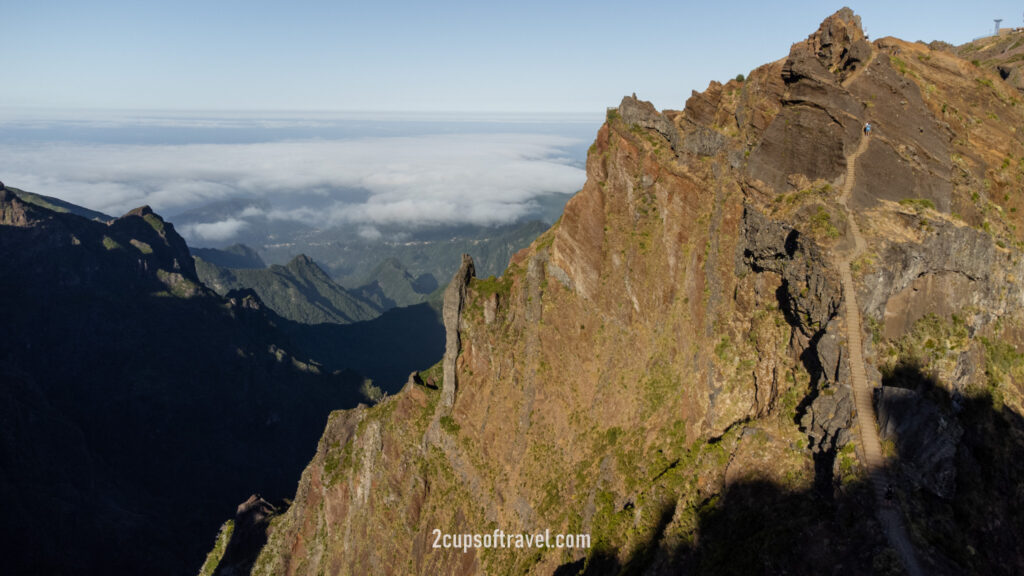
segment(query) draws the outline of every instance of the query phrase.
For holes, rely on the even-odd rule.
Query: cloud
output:
[[[230,218],[222,221],[209,223],[187,224],[182,226],[180,230],[181,234],[185,237],[192,240],[199,240],[213,242],[221,242],[229,240],[233,238],[243,229],[249,225],[247,221]]]
[[[361,238],[373,241],[374,240],[378,240],[382,237],[382,233],[375,227],[371,226],[364,226],[360,228],[358,233]]]
[[[300,221],[318,227],[354,224],[373,229],[375,225],[472,224],[503,224],[526,216],[536,209],[535,198],[554,192],[574,192],[583,185],[585,173],[569,161],[566,148],[580,144],[580,140],[550,134],[465,134],[251,143],[246,144],[114,145],[73,143],[0,144],[0,157],[4,158],[2,178],[7,184],[117,215],[144,204],[169,217],[220,200],[248,198],[265,200],[266,209],[251,207],[227,219],[181,228],[188,235],[210,240],[230,238],[254,218]]]

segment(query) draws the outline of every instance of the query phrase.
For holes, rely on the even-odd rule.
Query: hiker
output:
[[[869,122],[865,124],[864,129],[864,134],[866,135],[870,135],[872,128],[872,126],[870,122]]]
[[[892,501],[894,497],[894,489],[893,484],[889,483],[886,488],[885,493],[885,501]]]

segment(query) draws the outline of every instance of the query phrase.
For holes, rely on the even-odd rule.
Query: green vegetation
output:
[[[673,393],[681,388],[678,374],[667,362],[659,361],[652,366],[641,382],[641,391],[645,413],[649,414],[654,412],[659,407],[664,405],[666,400],[671,397]]]
[[[164,236],[165,234],[165,224],[163,220],[158,216],[152,213],[144,215],[144,219],[159,235]]]
[[[777,195],[773,200],[776,203],[781,203],[789,205],[801,204],[804,200],[814,197],[826,198],[832,192],[832,184],[822,181],[817,181],[810,187],[794,192]]]
[[[96,220],[104,222],[108,222],[111,218],[103,213],[87,209],[82,207],[53,197],[45,196],[10,187],[6,189],[11,191],[20,199],[24,202],[59,213],[68,213],[77,215],[90,220]]]
[[[420,372],[420,377],[425,384],[439,389],[443,387],[443,359],[429,368]]]
[[[159,280],[166,285],[171,295],[178,298],[188,298],[194,295],[199,291],[199,287],[192,281],[178,273],[167,272],[166,270],[158,269],[155,274]]]
[[[153,253],[152,247],[147,243],[134,239],[130,240],[131,245],[144,255],[148,255]]]
[[[778,408],[779,416],[787,423],[793,422],[797,415],[797,410],[800,403],[808,393],[810,379],[806,372],[801,372],[799,380],[796,372],[790,370],[788,375],[783,378],[789,381],[789,386],[780,395],[778,399]]]
[[[553,244],[555,237],[555,232],[556,228],[552,226],[552,228],[539,236],[534,242],[537,250],[550,249]]]
[[[740,73],[735,78],[736,81],[741,83],[745,82],[746,78],[744,74]]]
[[[981,341],[984,347],[986,362],[985,373],[988,385],[988,391],[992,400],[993,407],[997,412],[1002,410],[1004,403],[1004,389],[1015,381],[1017,382],[1024,381],[1024,353],[1018,352],[1014,346],[1001,339],[991,339],[982,337]]]
[[[881,440],[881,450],[883,458],[887,460],[898,457],[898,451],[895,440],[892,438]]]
[[[102,242],[105,249],[109,251],[114,250],[123,250],[123,248],[117,241],[112,238],[108,236],[104,235]]]
[[[837,456],[839,467],[839,479],[843,485],[849,484],[860,479],[858,472],[858,462],[855,451],[855,447],[852,442],[848,442],[839,452]]]
[[[935,210],[935,205],[932,200],[924,198],[908,198],[899,201],[900,205],[911,208],[919,213],[925,210]]]
[[[232,536],[234,527],[234,520],[228,520],[222,526],[217,534],[214,546],[208,554],[199,572],[199,576],[212,576],[223,557],[226,547]]]
[[[632,525],[632,515],[630,511],[616,507],[615,494],[609,491],[601,490],[595,498],[596,512],[593,519],[592,549],[593,553],[602,554],[614,553],[624,535],[628,534]]]
[[[494,294],[504,297],[507,297],[510,291],[512,283],[511,274],[507,273],[499,278],[492,275],[484,279],[474,278],[471,282],[470,286],[482,297],[488,297]]]
[[[949,320],[944,319],[935,314],[927,314],[916,322],[912,331],[913,343],[911,347],[905,348],[909,355],[926,361],[930,363],[943,358],[948,353],[965,349],[968,343],[969,333],[963,317],[953,314]]]
[[[872,252],[866,251],[853,261],[851,263],[851,271],[854,276],[858,277],[862,276],[872,270],[876,262],[876,255]]]
[[[345,471],[349,470],[353,463],[353,446],[351,440],[342,446],[337,442],[333,443],[325,453],[324,460],[324,482],[329,487],[334,485],[341,478]]]
[[[899,58],[894,56],[890,56],[890,62],[894,65],[901,75],[906,76],[909,70],[907,66],[906,62]]]
[[[20,191],[16,193],[19,198],[27,203],[31,204],[57,212],[63,213],[67,213],[68,210],[51,202],[44,197],[34,194]]]
[[[456,434],[460,431],[460,427],[449,414],[445,416],[441,417],[439,421],[441,428],[450,434]]]
[[[884,326],[879,320],[871,316],[863,316],[871,334],[873,344],[877,345],[882,342]]]
[[[968,328],[962,316],[954,314],[948,319],[930,313],[917,320],[910,331],[900,339],[886,342],[883,363],[880,368],[884,376],[892,378],[901,378],[900,374],[906,369],[930,375],[948,372],[954,368],[959,354],[968,348],[970,342]]]
[[[815,233],[831,238],[839,238],[840,232],[832,222],[830,213],[824,207],[819,205],[816,212],[811,218],[811,226]]]
[[[716,345],[714,351],[716,357],[723,362],[725,362],[731,357],[732,344],[730,338],[724,335]]]

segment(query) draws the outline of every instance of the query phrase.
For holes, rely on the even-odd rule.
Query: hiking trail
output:
[[[847,203],[856,181],[856,163],[870,143],[870,136],[862,134],[857,150],[847,158],[847,167],[842,192],[838,200],[846,213],[849,230],[854,240],[854,248],[834,254],[834,263],[839,271],[844,298],[844,311],[853,391],[864,461],[876,501],[876,513],[890,544],[898,553],[905,569],[910,576],[923,576],[923,572],[918,564],[914,549],[902,520],[900,511],[885,499],[885,492],[889,482],[881,447],[872,399],[873,392],[867,381],[863,356],[861,319],[856,297],[856,291],[851,271],[851,263],[864,252],[866,245],[855,218]]]

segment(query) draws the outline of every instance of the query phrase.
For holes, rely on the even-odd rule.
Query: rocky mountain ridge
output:
[[[52,209],[20,190],[3,188],[0,192],[0,499],[6,506],[0,529],[5,574],[179,574],[193,569],[202,559],[206,531],[213,530],[236,501],[257,490],[276,500],[290,493],[330,410],[354,406],[362,399],[356,374],[330,372],[304,354],[282,329],[283,321],[250,292],[234,291],[221,298],[200,283],[189,250],[172,225],[144,206],[110,222],[79,216],[69,204]]]
[[[412,377],[403,392],[374,407],[333,414],[290,508],[269,522],[266,545],[251,563],[252,574],[357,573],[403,574],[829,573],[917,573],[908,556],[931,574],[1013,574],[1024,568],[1016,542],[1021,535],[1024,359],[1021,182],[1024,153],[1021,96],[998,76],[944,48],[886,38],[868,43],[858,17],[846,8],[833,15],[784,59],[690,97],[684,110],[663,112],[632,96],[610,111],[587,157],[587,183],[554,226],[513,258],[503,277],[478,279],[466,258],[447,289],[443,315],[448,338],[444,362]],[[433,549],[432,530],[454,533],[543,531],[590,534],[590,549]],[[868,386],[881,386],[880,418],[858,418],[850,359],[859,356]],[[862,426],[880,420],[884,466],[894,488],[881,503]],[[892,517],[905,527],[905,540],[891,537]],[[837,265],[859,240],[856,259]]]
[[[308,324],[332,323],[343,324],[368,320],[378,317],[382,310],[370,302],[346,290],[335,282],[310,258],[300,254],[284,266],[276,265],[260,269],[235,269],[216,265],[201,258],[196,258],[196,267],[202,282],[221,295],[237,289],[253,289],[263,302],[281,316],[297,322]]]

